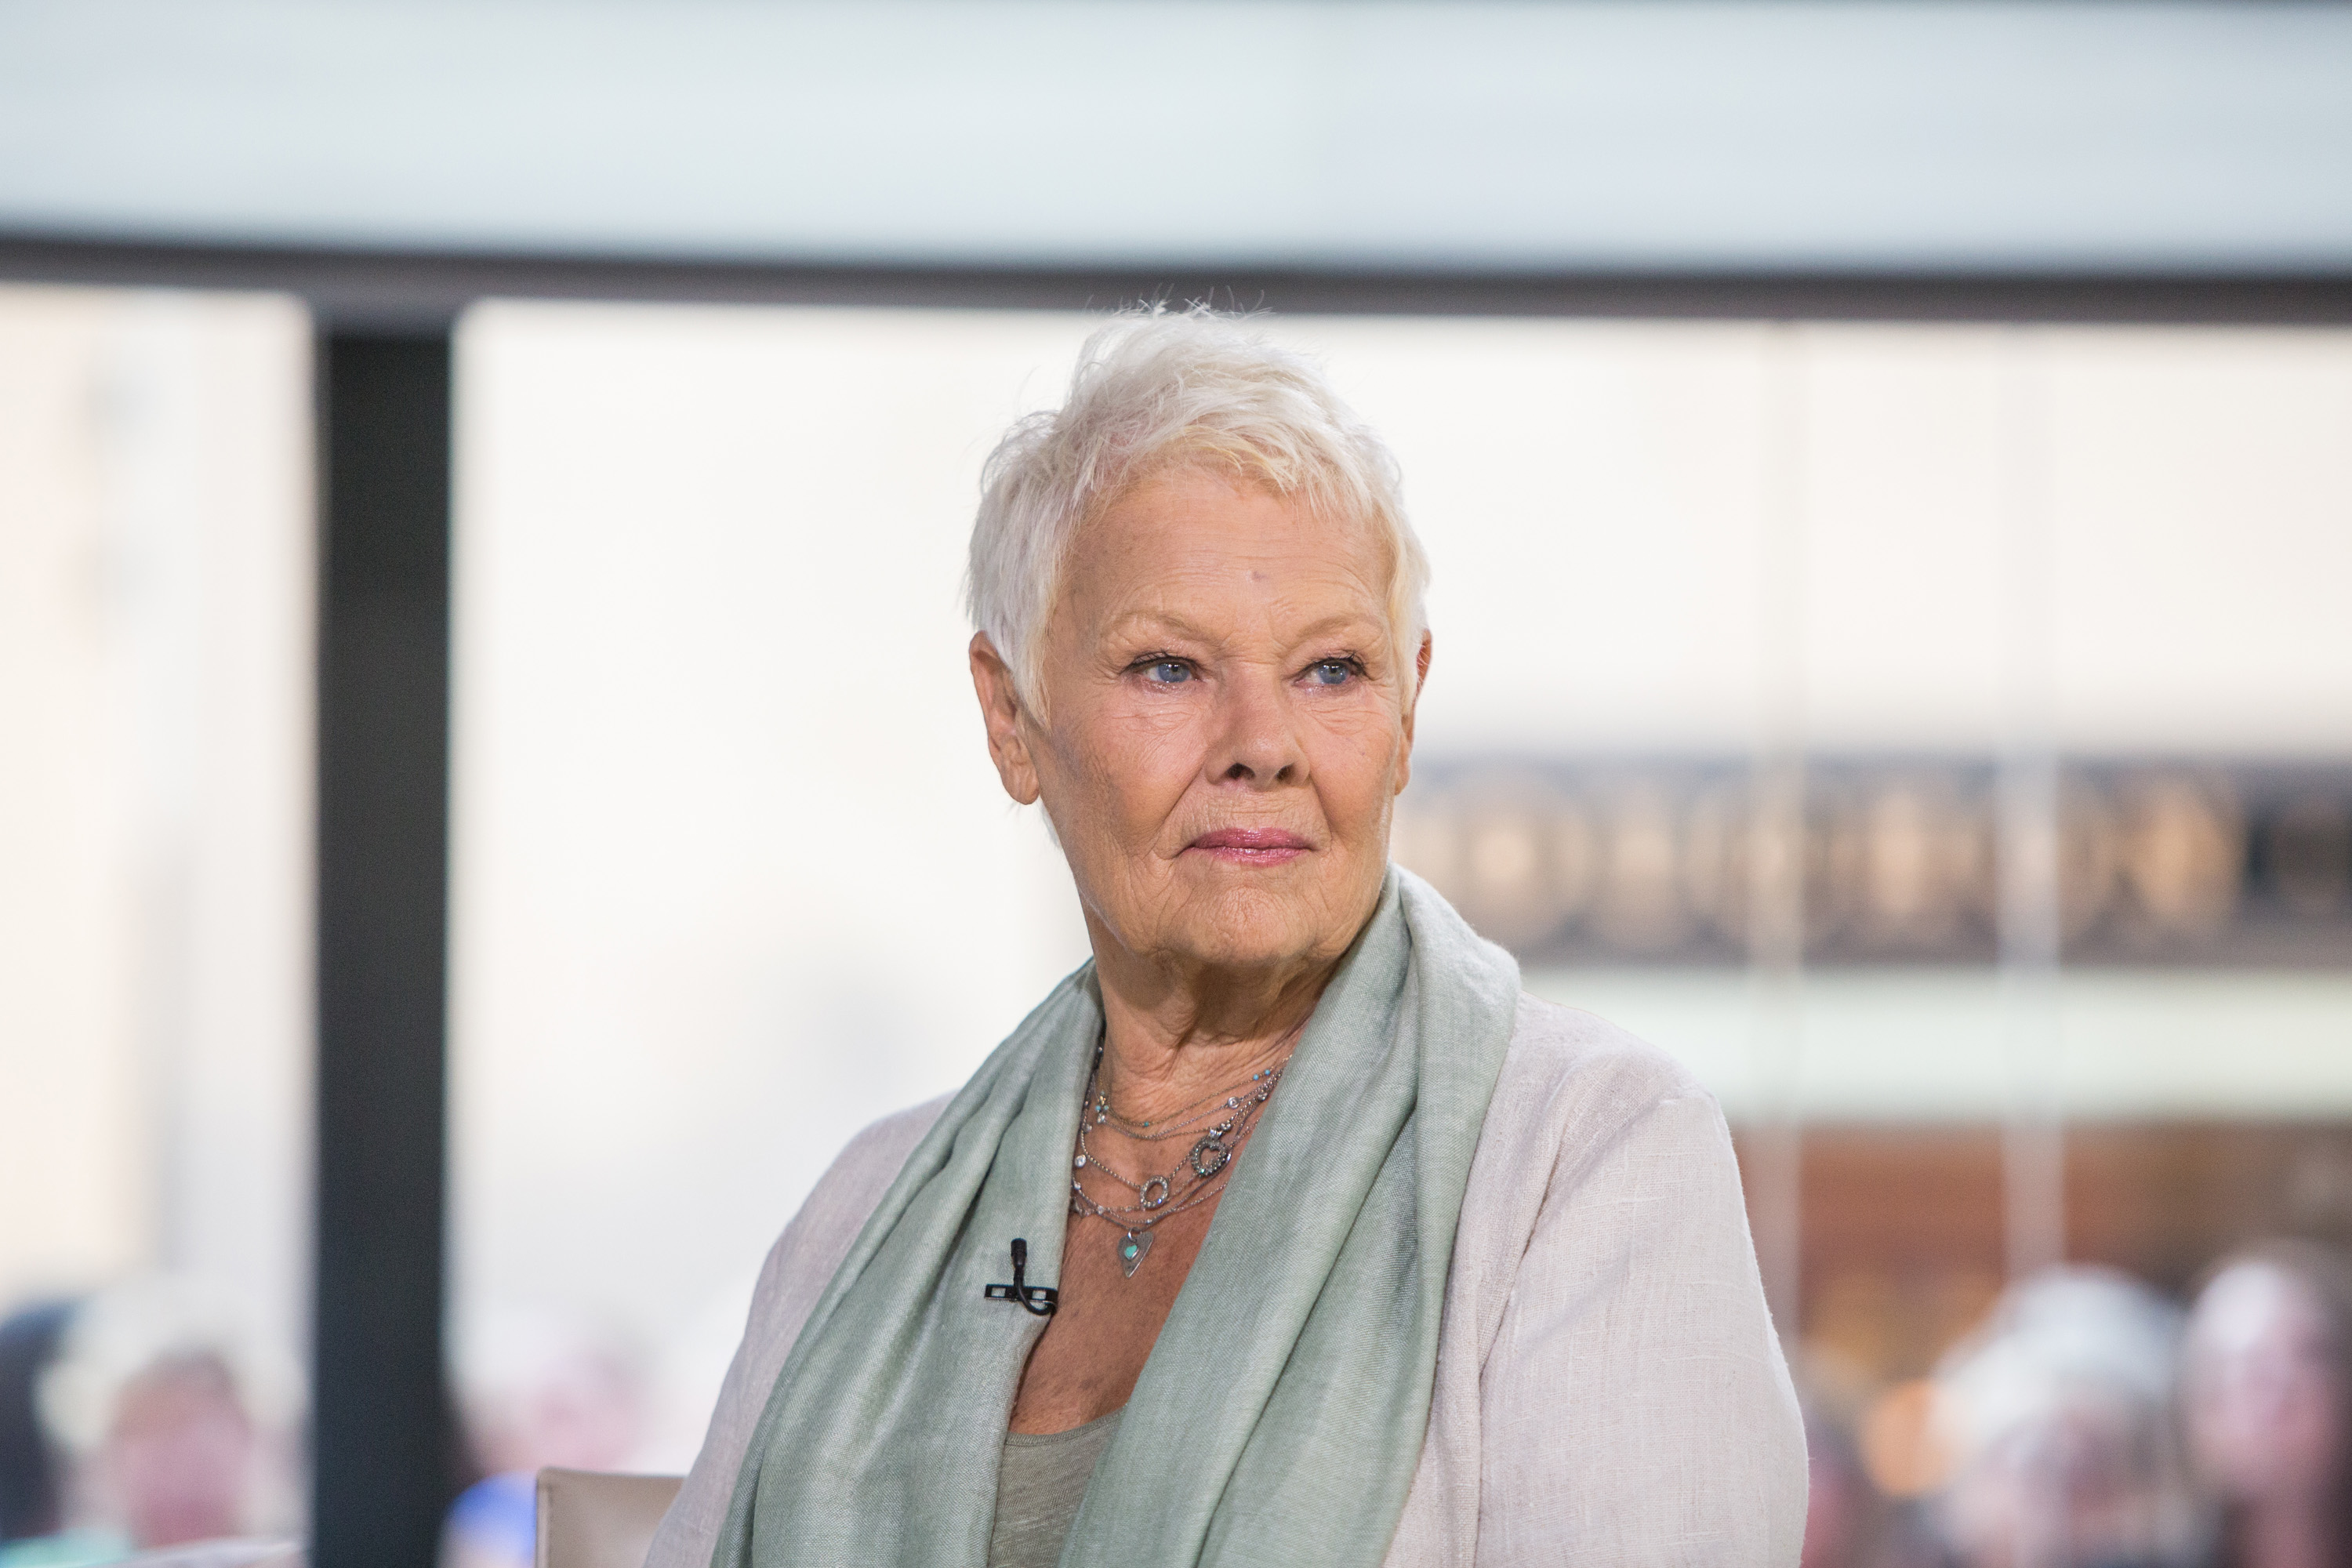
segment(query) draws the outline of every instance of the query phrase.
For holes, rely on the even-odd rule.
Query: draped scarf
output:
[[[1373,914],[1335,971],[1235,1171],[1072,1527],[1061,1563],[1139,1568],[1376,1567],[1388,1551],[1426,1432],[1448,1267],[1473,1156],[1516,1019],[1518,969],[1415,876],[1391,867]],[[915,1149],[821,1297],[782,1367],[750,1445],[713,1556],[713,1568],[984,1568],[1003,1437],[1022,1372],[1044,1321],[1013,1303],[984,1300],[987,1284],[1010,1281],[1010,1240],[1026,1239],[1029,1283],[1053,1285],[1060,1275],[1076,1120],[1104,1015],[1091,964],[1065,980],[983,1064]]]

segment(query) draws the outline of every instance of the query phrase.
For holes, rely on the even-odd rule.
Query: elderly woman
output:
[[[774,1247],[704,1449],[652,1548],[652,1568],[1266,1564],[1794,1563],[1804,1526],[1806,1458],[1796,1405],[1762,1299],[1727,1130],[1713,1100],[1669,1059],[1597,1019],[1523,995],[1515,963],[1387,857],[1393,800],[1408,781],[1417,705],[1431,667],[1423,552],[1402,516],[1392,459],[1309,365],[1230,321],[1199,313],[1118,319],[1088,342],[1063,408],[1020,422],[990,459],[971,550],[971,670],[992,761],[1012,798],[1042,805],[1071,869],[1095,956],[1043,1002],[955,1096],[889,1118],[853,1140]]]

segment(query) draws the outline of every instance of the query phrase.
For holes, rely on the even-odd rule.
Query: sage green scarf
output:
[[[1511,957],[1476,936],[1425,882],[1392,868],[1374,913],[1330,982],[1236,1171],[1073,1525],[1062,1563],[1127,1567],[1378,1565],[1398,1522],[1425,1436],[1449,1262],[1473,1155],[1514,1025],[1519,978]],[[1027,1238],[1030,1284],[1059,1279],[1076,1118],[1103,1017],[1090,964],[1064,982],[986,1061],[914,1151],[818,1302],[780,1372],[749,1449],[713,1558],[713,1568],[982,1568],[988,1547],[1003,1439],[1025,1359],[1045,1321],[1012,1303],[982,1300],[987,1283],[1010,1281],[1009,1242]],[[1112,1246],[1108,1227],[1089,1226],[1084,1244]]]

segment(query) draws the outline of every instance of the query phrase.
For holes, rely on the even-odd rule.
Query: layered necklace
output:
[[[1071,1185],[1070,1212],[1077,1216],[1101,1219],[1120,1232],[1117,1251],[1125,1276],[1131,1279],[1152,1246],[1154,1228],[1163,1221],[1209,1201],[1222,1190],[1234,1155],[1255,1128],[1294,1050],[1303,1022],[1277,1047],[1281,1057],[1273,1064],[1155,1121],[1139,1121],[1118,1114],[1100,1083],[1103,1047],[1097,1043],[1079,1124]],[[1090,1131],[1107,1126],[1139,1142],[1156,1144],[1191,1139],[1187,1153],[1165,1173],[1132,1178],[1100,1160],[1088,1142]],[[1083,1177],[1091,1170],[1127,1190],[1120,1202],[1101,1203],[1087,1192]]]

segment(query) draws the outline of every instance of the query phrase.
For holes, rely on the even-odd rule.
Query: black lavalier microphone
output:
[[[1057,1308],[1058,1293],[1054,1288],[1026,1285],[1027,1242],[1016,1237],[1011,1243],[1013,1282],[1009,1284],[989,1284],[984,1287],[985,1300],[1016,1301],[1031,1313],[1042,1317],[1052,1316]]]

